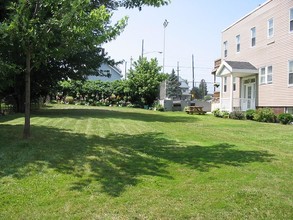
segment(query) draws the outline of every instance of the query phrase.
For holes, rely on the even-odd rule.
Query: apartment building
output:
[[[244,110],[266,107],[272,108],[277,113],[289,112],[293,114],[293,0],[269,0],[222,31],[222,42],[221,63],[213,73],[221,79],[220,102],[220,106],[221,110],[233,111],[236,110],[246,111]]]

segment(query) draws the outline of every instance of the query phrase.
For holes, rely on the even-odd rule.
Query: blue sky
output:
[[[163,54],[154,51],[163,51],[164,39],[164,30],[163,23],[166,18],[170,22],[165,30],[165,72],[171,73],[172,69],[177,69],[177,62],[179,62],[180,70],[180,76],[190,81],[192,80],[192,54],[194,55],[195,65],[195,81],[198,82],[204,78],[208,83],[213,81],[211,73],[215,59],[220,58],[221,50],[221,31],[266,1],[264,0],[172,0],[170,5],[158,8],[144,7],[141,12],[137,9],[130,10],[122,8],[114,12],[112,21],[116,21],[124,16],[129,16],[128,24],[123,33],[114,40],[104,45],[109,55],[117,61],[122,60],[127,60],[127,68],[130,68],[130,58],[136,61],[141,54],[142,48],[142,40],[144,40],[144,49],[145,55],[148,59],[157,57],[160,65],[163,65]],[[120,65],[123,75],[125,70],[125,65]]]

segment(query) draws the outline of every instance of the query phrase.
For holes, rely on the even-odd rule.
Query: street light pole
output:
[[[167,25],[168,27],[168,23],[169,23],[167,19],[166,18],[163,24],[164,28],[164,36],[163,51],[163,72],[164,74],[165,62],[165,32]]]

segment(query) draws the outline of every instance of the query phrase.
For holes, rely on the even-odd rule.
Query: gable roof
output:
[[[232,75],[240,77],[252,75],[258,73],[258,72],[257,68],[252,65],[252,64],[248,62],[238,61],[227,61],[223,60],[219,68],[217,69],[216,74],[217,76],[221,76],[229,74],[234,74]]]

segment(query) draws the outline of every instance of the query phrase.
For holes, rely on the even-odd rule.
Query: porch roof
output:
[[[243,77],[251,75],[258,74],[258,72],[257,68],[252,65],[252,64],[248,62],[238,61],[227,61],[223,60],[219,68],[217,69],[216,74],[218,76],[224,76],[229,74],[233,74],[233,76],[239,77]]]

